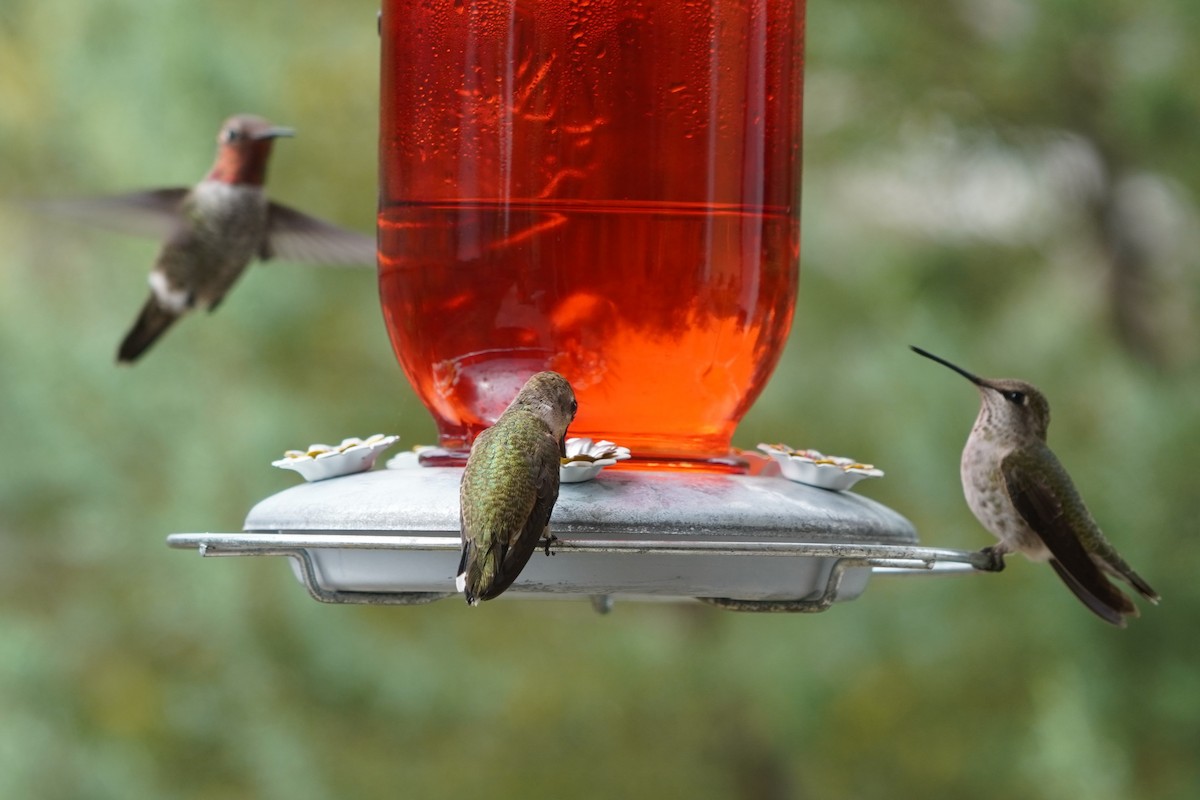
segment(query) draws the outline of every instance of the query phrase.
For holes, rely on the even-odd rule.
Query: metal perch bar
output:
[[[743,600],[731,598],[697,598],[704,602],[730,610],[764,612],[819,612],[828,609],[836,600],[847,569],[866,566],[881,574],[930,574],[988,570],[992,562],[986,553],[904,545],[811,543],[761,540],[723,541],[718,540],[664,541],[660,540],[557,538],[549,545],[553,552],[697,555],[780,556],[836,559],[822,591],[815,597],[792,600]],[[295,560],[301,580],[312,598],[327,603],[406,605],[426,604],[446,597],[451,593],[427,592],[383,592],[330,590],[322,586],[310,551],[324,549],[411,550],[437,551],[456,550],[460,547],[459,537],[306,532],[302,533],[178,533],[168,536],[169,547],[197,550],[204,556],[285,556]]]
[[[820,543],[754,540],[750,541],[601,539],[566,538],[558,537],[549,545],[553,552],[713,555],[794,556],[825,558],[852,558],[872,561],[870,566],[903,569],[930,569],[934,563],[954,563],[980,571],[989,571],[990,557],[984,552],[905,545]],[[393,550],[457,550],[462,546],[459,537],[306,532],[302,533],[176,533],[167,537],[168,546],[179,549],[197,548],[205,556],[264,555],[290,555],[294,549],[370,549]]]

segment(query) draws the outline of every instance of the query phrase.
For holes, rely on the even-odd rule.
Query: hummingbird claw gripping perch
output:
[[[1006,551],[998,546],[989,546],[981,549],[979,553],[987,559],[987,564],[979,567],[980,571],[995,572],[999,572],[1003,571],[1006,565],[1004,558]]]

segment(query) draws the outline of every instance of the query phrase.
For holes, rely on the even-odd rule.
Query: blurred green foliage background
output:
[[[0,228],[0,796],[52,798],[602,797],[783,798],[1186,798],[1200,788],[1200,599],[1195,496],[1200,432],[1197,193],[1200,189],[1200,6],[1190,0],[823,0],[810,7],[803,269],[793,339],[773,380],[735,437],[740,446],[781,439],[877,462],[889,475],[862,490],[912,518],[926,544],[974,549],[991,542],[961,501],[957,459],[978,403],[966,383],[907,351],[916,342],[985,375],[1022,377],[1042,386],[1056,410],[1050,439],[1112,539],[1165,598],[1122,632],[1094,620],[1046,570],[1016,558],[1002,575],[912,581],[877,579],[862,598],[817,616],[745,616],[694,605],[620,605],[606,618],[580,603],[503,601],[472,612],[456,601],[412,609],[321,606],[308,599],[280,560],[204,560],[163,546],[168,531],[238,530],[250,505],[296,480],[266,464],[287,446],[382,431],[402,433],[406,445],[433,440],[433,426],[395,364],[382,326],[373,273],[276,265],[252,268],[215,317],[186,320],[132,370],[114,366],[114,349],[140,304],[156,244],[61,227],[5,207]],[[365,231],[374,224],[378,55],[374,3],[6,0],[0,8],[0,194],[9,198],[95,194],[196,181],[209,165],[217,124],[232,112],[257,112],[300,132],[277,147],[269,182],[273,197]]]

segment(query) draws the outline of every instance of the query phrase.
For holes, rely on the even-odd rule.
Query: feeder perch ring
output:
[[[777,477],[627,471],[606,472],[592,481],[563,487],[551,521],[553,558],[536,554],[505,596],[587,597],[599,611],[609,608],[613,599],[696,599],[723,608],[742,611],[815,612],[860,596],[873,574],[927,575],[986,571],[992,563],[986,553],[919,546],[913,526],[896,512],[852,492],[830,492]],[[291,559],[296,576],[313,598],[321,602],[408,605],[429,603],[452,595],[459,552],[458,491],[460,467],[383,469],[293,487],[267,498],[250,510],[242,533],[174,533],[166,540],[170,547],[197,550],[204,556],[282,556]]]

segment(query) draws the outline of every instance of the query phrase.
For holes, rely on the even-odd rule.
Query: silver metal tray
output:
[[[832,492],[774,477],[607,470],[592,482],[563,485],[550,525],[557,540],[546,555],[537,553],[505,596],[592,597],[603,609],[613,597],[656,598],[697,598],[736,610],[818,611],[863,593],[873,572],[930,573],[982,569],[988,561],[978,553],[920,547],[911,523],[879,503],[849,492]],[[167,540],[172,547],[197,548],[205,555],[281,555],[293,558],[297,576],[315,598],[325,602],[404,604],[427,602],[451,595],[459,553],[458,493],[459,467],[384,469],[298,486],[264,499],[248,512],[243,533],[173,533]]]

